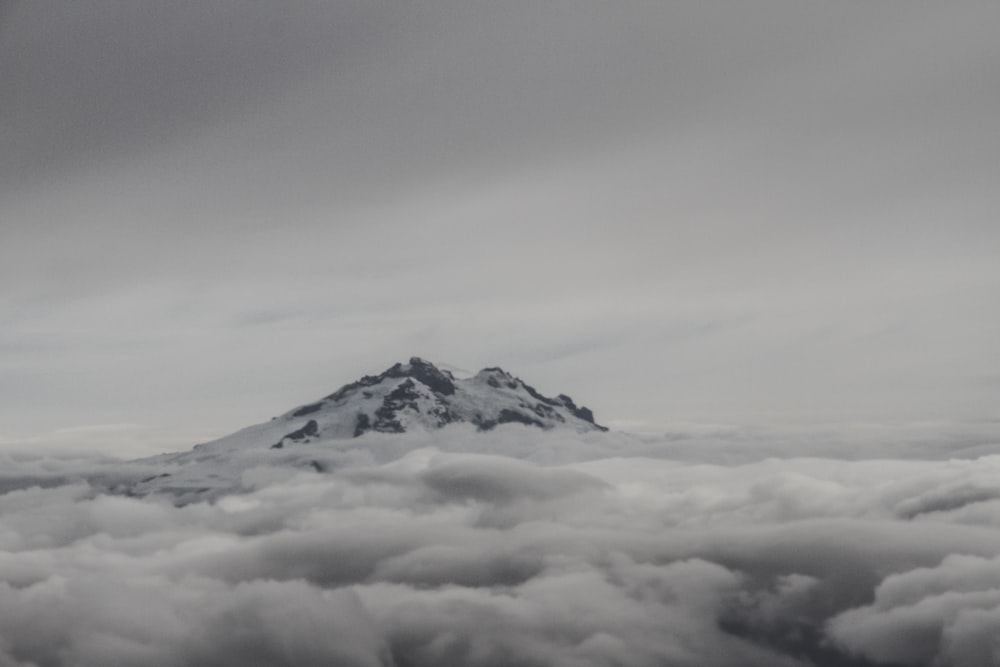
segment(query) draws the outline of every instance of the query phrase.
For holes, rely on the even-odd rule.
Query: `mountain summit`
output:
[[[416,356],[406,363],[397,363],[376,376],[368,375],[315,402],[296,407],[282,415],[182,453],[166,454],[146,459],[141,463],[167,467],[169,471],[139,480],[126,491],[139,496],[158,492],[173,494],[183,502],[214,496],[237,487],[242,472],[254,467],[280,465],[307,465],[321,472],[347,451],[368,450],[377,443],[361,436],[413,432],[429,432],[457,423],[467,423],[479,431],[490,431],[504,424],[517,424],[545,430],[567,429],[579,433],[608,430],[594,421],[593,413],[564,394],[547,398],[525,382],[498,367],[486,368],[470,377],[460,377]],[[347,444],[358,438],[357,447]]]
[[[519,423],[546,429],[565,426],[579,431],[608,430],[594,422],[593,414],[588,408],[577,406],[569,396],[562,394],[554,398],[544,396],[529,385],[498,367],[486,368],[469,378],[458,379],[452,373],[418,357],[412,357],[407,364],[398,363],[376,376],[366,376],[341,388],[319,401],[298,407],[274,420],[296,426],[273,445],[278,448],[308,438],[319,439],[357,437],[369,432],[398,433],[416,428],[434,429],[458,422],[470,422],[480,430],[489,430],[503,423]]]

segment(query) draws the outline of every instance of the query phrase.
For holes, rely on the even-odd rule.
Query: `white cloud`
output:
[[[983,492],[1000,482],[1000,457],[945,461],[784,457],[726,464],[649,457],[658,443],[610,434],[577,437],[513,427],[477,435],[460,428],[436,434],[360,438],[352,446],[369,448],[369,457],[350,456],[345,444],[326,443],[331,473],[263,464],[242,474],[243,493],[175,507],[168,497],[134,498],[104,494],[108,463],[12,456],[7,476],[48,474],[48,488],[17,486],[0,496],[0,657],[12,665],[98,665],[139,661],[154,665],[225,664],[254,655],[268,664],[425,665],[559,665],[585,667],[620,665],[861,665],[865,662],[964,667],[989,664],[1000,605],[999,502]],[[291,448],[280,455],[320,456],[318,445]],[[121,470],[119,480],[149,472],[143,467]]]

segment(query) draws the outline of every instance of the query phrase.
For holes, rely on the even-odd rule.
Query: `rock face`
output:
[[[376,376],[369,375],[342,387],[322,400],[296,408],[275,419],[280,423],[288,423],[289,429],[274,446],[278,447],[308,438],[316,439],[358,437],[368,432],[399,433],[415,428],[434,429],[458,422],[474,423],[480,430],[489,430],[500,424],[514,422],[546,429],[565,426],[580,431],[607,429],[595,423],[591,410],[576,405],[570,397],[562,394],[554,398],[544,396],[518,378],[497,367],[484,369],[471,378],[457,379],[453,374],[417,357],[412,357],[407,364],[398,363]]]

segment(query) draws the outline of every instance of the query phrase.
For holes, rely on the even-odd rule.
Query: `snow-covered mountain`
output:
[[[509,423],[547,430],[566,429],[577,433],[608,430],[595,422],[591,410],[578,405],[565,393],[554,397],[543,396],[531,386],[498,367],[486,368],[469,377],[462,377],[415,356],[406,363],[397,363],[378,375],[367,375],[319,400],[295,408],[267,422],[251,426],[215,441],[199,445],[189,452],[166,454],[143,460],[146,464],[162,465],[165,472],[139,480],[127,492],[138,495],[162,492],[188,499],[211,497],[239,485],[242,472],[254,467],[276,465],[308,465],[319,471],[328,465],[329,458],[316,453],[354,451],[357,447],[345,447],[342,441],[363,438],[368,434],[391,434],[434,431],[458,423],[482,433]]]

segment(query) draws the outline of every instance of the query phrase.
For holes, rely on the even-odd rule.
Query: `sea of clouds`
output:
[[[0,456],[0,667],[241,665],[575,667],[621,666],[740,667],[909,665],[979,667],[1000,664],[1000,444],[981,434],[948,438],[908,433],[894,439],[879,431],[848,439],[796,432],[711,431],[641,439],[615,434],[545,434],[513,425],[485,435],[454,427],[435,434],[383,435],[300,447],[299,456],[323,467],[295,465],[295,448],[272,452],[273,460],[242,466],[234,490],[180,506],[168,495],[137,497],[107,491],[158,469],[149,462],[128,463],[85,457]]]

